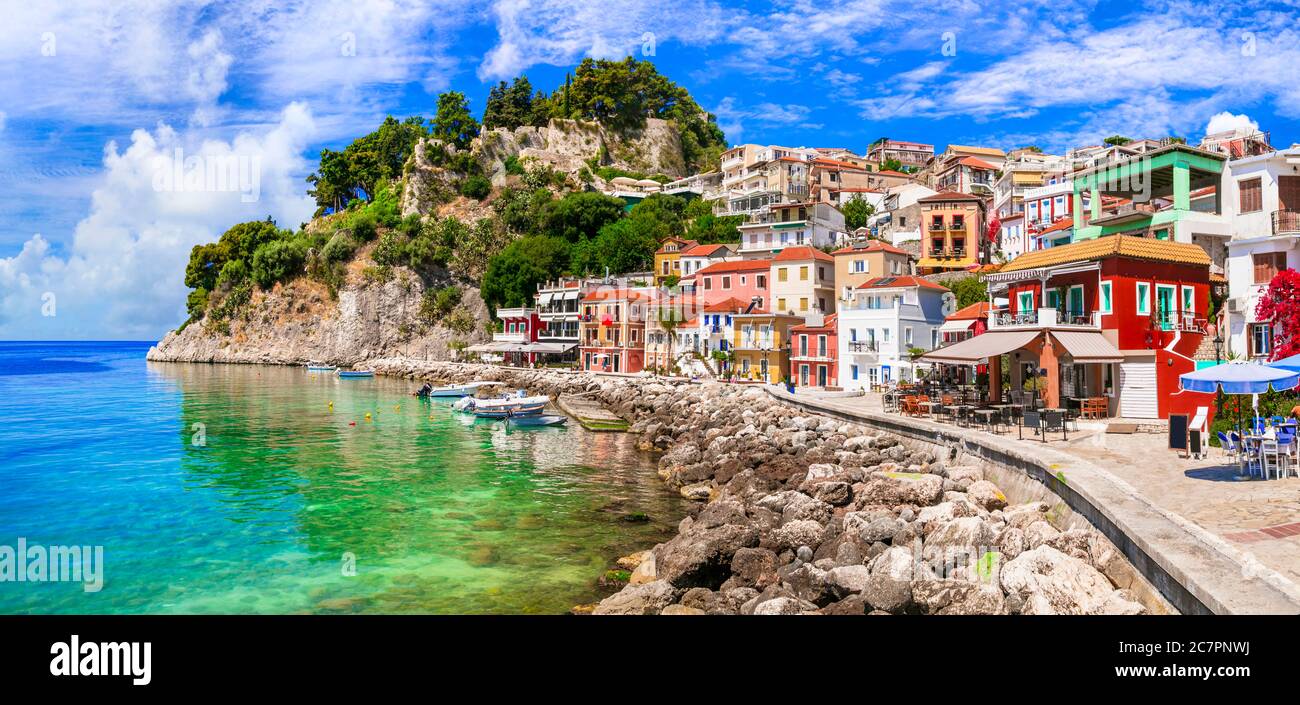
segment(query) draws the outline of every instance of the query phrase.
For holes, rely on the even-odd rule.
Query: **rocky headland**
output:
[[[756,386],[674,383],[647,377],[613,377],[552,371],[385,359],[369,363],[380,373],[439,383],[489,379],[547,394],[589,394],[630,421],[643,449],[660,451],[659,474],[670,489],[698,502],[670,541],[619,560],[618,566],[631,573],[627,586],[588,610],[595,614],[1137,614],[1147,609],[1108,577],[1132,571],[1115,547],[1092,527],[1063,530],[1052,524],[1048,504],[1038,501],[1013,504],[978,464],[965,462],[953,452],[789,407]]]

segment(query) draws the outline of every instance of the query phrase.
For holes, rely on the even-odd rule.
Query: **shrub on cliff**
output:
[[[268,289],[278,282],[293,278],[302,272],[306,256],[306,241],[290,240],[277,240],[259,247],[252,257],[251,276],[261,288]]]
[[[558,277],[567,269],[570,257],[569,245],[564,239],[545,235],[530,235],[516,240],[489,261],[486,272],[482,278],[481,291],[484,299],[493,310],[500,307],[520,306],[529,304],[536,291],[537,284]]]
[[[548,203],[543,215],[545,234],[561,237],[571,243],[577,242],[583,238],[595,236],[602,227],[623,217],[625,204],[624,200],[604,195],[598,192],[573,192],[562,198]]]
[[[461,194],[466,197],[481,201],[489,195],[491,190],[491,183],[486,177],[476,174],[467,178],[461,183],[460,190]]]
[[[383,266],[391,266],[408,262],[408,238],[399,231],[389,230],[379,240],[371,254],[371,259],[377,264]]]
[[[356,239],[350,234],[346,232],[336,232],[323,248],[322,255],[326,262],[333,263],[340,263],[349,260],[359,245]]]

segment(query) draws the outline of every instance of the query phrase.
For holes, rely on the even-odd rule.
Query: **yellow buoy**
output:
[[[365,419],[368,421],[372,420],[372,416],[370,413],[366,413],[365,415]]]

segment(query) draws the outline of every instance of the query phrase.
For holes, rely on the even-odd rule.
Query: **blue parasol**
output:
[[[1213,393],[1220,390],[1227,394],[1260,394],[1269,391],[1270,387],[1276,391],[1284,391],[1296,388],[1300,383],[1300,372],[1256,363],[1227,363],[1180,375],[1180,380],[1184,390],[1196,392]]]

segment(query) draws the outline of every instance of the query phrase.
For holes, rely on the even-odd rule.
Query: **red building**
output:
[[[1132,236],[1112,235],[1025,254],[985,277],[993,300],[1006,300],[1006,308],[990,310],[988,332],[936,350],[923,358],[936,363],[980,364],[1005,354],[1012,356],[1010,389],[1037,389],[1048,408],[1065,408],[1074,399],[1106,399],[1109,415],[1130,418],[1167,418],[1170,413],[1193,413],[1198,406],[1212,407],[1212,396],[1181,392],[1179,375],[1195,370],[1195,354],[1207,332],[1206,316],[1210,303],[1210,258],[1199,245]],[[1001,387],[1000,365],[989,365],[990,381]]]
[[[837,388],[840,386],[837,374],[837,314],[832,314],[823,318],[820,326],[811,322],[792,327],[789,332],[790,346],[790,370],[789,379],[798,385],[829,387]]]
[[[703,306],[722,302],[732,298],[747,302],[758,299],[757,306],[766,308],[771,305],[769,276],[771,261],[767,259],[716,262],[694,273],[694,291],[697,301]]]
[[[538,334],[542,327],[542,322],[535,308],[531,307],[497,309],[497,316],[502,322],[502,331],[493,334],[494,348],[503,356],[503,362],[510,365],[523,366],[531,365],[537,359],[537,353],[526,351],[529,344],[537,342]]]
[[[986,332],[991,305],[987,302],[980,302],[963,308],[948,316],[940,329],[943,344],[959,342]]]

